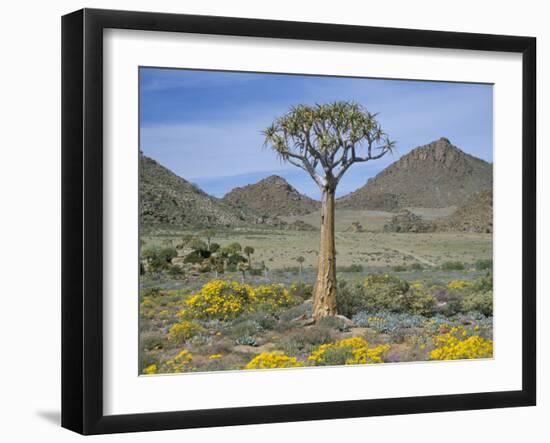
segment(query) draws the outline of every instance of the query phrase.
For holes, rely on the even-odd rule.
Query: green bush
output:
[[[319,326],[289,334],[282,339],[280,343],[281,350],[288,355],[295,355],[301,353],[309,353],[322,344],[330,343],[333,339],[329,329],[324,327]]]
[[[204,258],[199,251],[194,251],[185,256],[184,263],[195,264],[202,263],[204,259]]]
[[[361,295],[362,290],[359,284],[352,287],[344,280],[338,280],[337,296],[336,299],[338,313],[350,318],[355,314],[363,310],[363,301]]]
[[[240,336],[235,339],[235,343],[238,345],[257,346],[257,341],[255,337],[248,335],[242,335],[244,336]]]
[[[474,292],[466,295],[462,301],[462,310],[464,313],[469,312],[478,312],[486,316],[493,316],[493,295],[492,291],[485,291],[483,292]]]
[[[474,283],[473,288],[472,286],[473,291],[481,292],[486,291],[492,291],[493,287],[493,277],[491,273],[488,273],[488,274],[477,279]]]
[[[180,266],[175,265],[171,265],[168,270],[168,274],[173,278],[175,279],[179,279],[184,278],[185,274],[183,270]]]
[[[293,282],[289,289],[289,292],[291,296],[304,300],[311,298],[313,293],[313,285],[308,283],[300,282]]]
[[[405,266],[399,265],[395,265],[397,266],[393,266],[392,270],[395,272],[403,272],[407,270]]]
[[[353,349],[350,346],[346,347],[332,347],[327,349],[323,354],[323,359],[315,363],[316,366],[337,366],[346,365],[347,362],[354,359]]]
[[[240,318],[240,320],[253,322],[253,323],[258,325],[263,330],[272,330],[277,323],[277,318],[274,313],[273,309],[266,305],[263,305],[258,307],[255,311],[249,313],[243,314]]]
[[[398,277],[387,274],[372,274],[367,277],[362,285],[357,283],[354,287],[349,287],[344,280],[339,282],[337,301],[337,309],[339,313],[349,318],[361,311],[379,311],[402,312],[407,310],[407,303],[405,299],[405,295],[409,289],[409,285],[407,281]]]
[[[347,332],[350,330],[350,326],[346,322],[340,318],[331,316],[329,317],[320,318],[319,327],[329,329],[335,329],[341,332]]]
[[[422,265],[419,263],[414,263],[410,265],[410,269],[413,270],[418,270],[416,271],[422,270],[424,269]]]
[[[405,293],[401,303],[403,307],[401,312],[405,312],[412,314],[426,316],[431,316],[435,313],[437,305],[435,297],[427,291],[420,289],[411,289],[406,293]]]
[[[444,270],[448,271],[459,270],[464,270],[465,268],[464,264],[462,262],[458,261],[447,261],[441,265],[441,269]]]
[[[359,264],[351,264],[353,265],[345,266],[341,266],[337,268],[338,273],[339,272],[346,273],[356,273],[363,272],[363,266]]]
[[[231,255],[230,255],[227,260],[228,266],[235,266],[239,264],[240,263],[246,263],[247,261],[248,260],[244,257],[236,253]]]
[[[230,327],[229,332],[230,337],[236,339],[240,337],[247,336],[254,336],[263,329],[259,322],[254,320],[246,319],[246,320],[235,323]]]
[[[148,271],[155,272],[160,272],[168,270],[171,263],[171,260],[177,256],[177,252],[175,248],[169,247],[163,248],[152,248],[142,251],[142,257],[146,262]]]
[[[475,264],[476,269],[479,270],[492,270],[493,268],[493,260],[491,259],[485,259],[483,260],[478,260]]]

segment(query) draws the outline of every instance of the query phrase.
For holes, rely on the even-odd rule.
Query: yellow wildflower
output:
[[[143,369],[143,373],[146,374],[151,375],[149,374],[154,374],[156,373],[158,369],[156,364],[152,364]]]
[[[285,368],[299,367],[304,366],[294,357],[290,357],[281,352],[276,351],[271,353],[267,352],[264,352],[258,355],[251,360],[245,367],[245,369],[262,369]]]

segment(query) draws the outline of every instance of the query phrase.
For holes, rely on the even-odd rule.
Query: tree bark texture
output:
[[[336,282],[336,256],[334,232],[335,222],[335,213],[334,209],[335,201],[335,190],[330,188],[325,188],[322,195],[321,218],[321,233],[319,254],[318,261],[318,272],[314,290],[313,301],[313,317],[317,323],[323,317],[336,315],[336,295],[337,291]]]

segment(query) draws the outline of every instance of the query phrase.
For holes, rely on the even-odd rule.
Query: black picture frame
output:
[[[62,20],[62,426],[82,434],[96,434],[311,420],[526,406],[536,405],[536,74],[536,38],[526,37],[402,29],[174,14],[83,9],[64,16]],[[323,41],[508,52],[522,54],[523,75],[522,120],[523,221],[522,294],[522,390],[493,392],[299,404],[291,404],[107,416],[103,412],[103,301],[102,297],[103,235],[102,221],[103,133],[103,30],[109,28]]]

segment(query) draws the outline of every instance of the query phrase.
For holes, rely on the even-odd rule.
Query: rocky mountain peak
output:
[[[315,211],[320,206],[319,202],[301,194],[283,178],[277,175],[272,175],[258,182],[242,187],[236,187],[224,196],[223,200],[234,206],[239,207],[252,209],[260,214],[266,214],[274,216],[303,215]]]
[[[483,160],[466,153],[454,145],[444,136],[437,140],[415,148],[390,165],[374,177],[370,178],[364,186],[339,200],[340,207],[352,209],[379,209],[392,211],[405,207],[445,207],[462,204],[471,196],[478,191],[492,187],[492,165]]]

